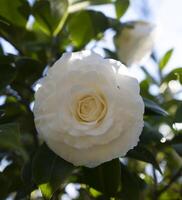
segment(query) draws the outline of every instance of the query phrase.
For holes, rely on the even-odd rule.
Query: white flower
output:
[[[124,156],[128,150],[134,147],[138,143],[139,137],[143,127],[143,119],[144,105],[141,97],[139,93],[139,85],[136,79],[128,76],[126,67],[119,62],[109,59],[104,59],[100,56],[90,51],[82,51],[75,53],[65,53],[53,66],[48,72],[46,77],[42,80],[42,85],[35,95],[35,104],[34,108],[35,122],[37,130],[40,135],[54,152],[61,157],[77,166],[82,165],[90,167],[94,167],[102,163],[117,157]]]
[[[115,44],[117,49],[117,53],[120,60],[124,63],[129,66],[133,64],[137,64],[145,58],[149,56],[151,52],[153,47],[156,34],[156,30],[155,25],[148,22],[140,21],[134,21],[125,24],[124,27],[122,27],[120,32],[116,35],[115,40]]]

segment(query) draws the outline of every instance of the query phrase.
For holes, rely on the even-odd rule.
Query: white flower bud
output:
[[[154,24],[148,22],[140,21],[135,21],[124,24],[120,31],[115,37],[115,42],[114,40],[116,47],[118,56],[120,60],[128,66],[132,65],[133,64],[139,64],[142,60],[150,55],[153,47],[156,34],[156,28]]]

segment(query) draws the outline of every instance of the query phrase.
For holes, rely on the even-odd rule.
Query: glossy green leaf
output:
[[[178,81],[182,80],[180,78],[182,74],[182,67],[178,67],[180,68],[177,68],[173,70],[165,76],[162,82],[167,82],[167,83],[172,80],[180,80]]]
[[[124,14],[128,8],[130,3],[129,0],[116,0],[115,5],[115,9],[117,18],[120,19]]]
[[[42,63],[41,63],[37,60],[27,57],[18,57],[15,61],[15,66],[17,71],[17,75],[15,81],[18,82],[23,82],[27,85],[31,85],[32,84],[40,78],[42,74],[44,67]]]
[[[0,148],[10,151],[14,151],[21,155],[24,161],[28,160],[27,159],[27,154],[22,145],[20,135],[19,125],[14,123],[10,123],[8,124],[4,124],[0,125]]]
[[[7,64],[4,64],[0,66],[0,90],[4,89],[7,85],[8,85],[14,80],[16,76],[16,72],[15,67],[14,69],[11,65]]]
[[[99,36],[99,34],[101,34],[105,31],[108,26],[108,22],[106,17],[105,16],[105,15],[100,12],[91,11],[87,10],[89,11],[82,11],[75,13],[71,15],[68,21],[68,31],[70,35],[70,38],[72,42],[76,47],[80,47],[86,45],[89,41],[93,39],[97,39]]]
[[[163,116],[167,116],[168,114],[166,111],[157,104],[154,102],[148,99],[144,98],[143,98],[145,106],[145,115],[156,115]]]
[[[143,180],[135,173],[130,171],[125,165],[121,163],[121,177],[122,187],[121,196],[123,199],[132,200],[139,200],[140,198],[141,192],[146,188],[146,184],[144,180]]]
[[[182,123],[182,103],[180,104],[179,104],[174,117],[174,122],[181,123]]]
[[[40,26],[41,29],[46,33],[50,35],[57,35],[62,28],[66,19],[68,12],[67,14],[68,5],[68,1],[66,0],[40,0],[36,1],[33,7],[33,15],[34,15],[37,22]]]
[[[170,140],[169,140],[165,142],[171,145],[175,144],[173,145],[182,143],[182,131],[180,132],[176,135]]]
[[[0,196],[2,200],[7,199],[2,197],[4,196],[5,197],[9,196],[10,192],[12,194],[13,192],[18,191],[19,188],[23,188],[23,185],[20,174],[21,173],[21,169],[19,165],[18,164],[14,162],[6,167],[2,173],[0,171],[0,187],[1,185],[0,194],[2,196]],[[3,185],[4,184],[6,185]]]
[[[120,191],[121,187],[121,182],[120,178],[121,174],[120,162],[119,159],[114,159],[114,160],[104,163],[97,167],[92,169],[88,168],[84,168],[83,171],[83,183],[85,183],[91,187],[103,193],[107,198],[109,197],[113,197],[117,194],[116,193]]]
[[[75,167],[71,164],[62,159],[50,150],[47,146],[48,145],[42,144],[36,153],[34,157],[32,165],[32,169],[33,179],[35,182],[39,187],[40,188],[43,195],[46,199],[50,199],[53,194],[64,182],[71,174]]]
[[[30,13],[30,7],[27,1],[25,0],[1,0],[0,3],[0,16],[1,16],[7,20],[11,23],[16,25],[25,27],[26,24]]]
[[[3,148],[12,150],[12,149],[14,150],[20,147],[21,147],[20,134],[19,128],[17,124],[3,124],[5,125],[0,125],[0,147]]]
[[[150,163],[162,174],[161,170],[157,161],[155,157],[146,147],[142,146],[136,146],[136,147],[128,152],[126,156],[130,158],[131,158],[142,161],[149,163]]]
[[[179,155],[182,156],[182,143],[178,143],[180,144],[173,144],[172,146]]]
[[[156,128],[152,127],[149,123],[145,122],[144,127],[140,136],[140,143],[144,145],[152,144],[156,144],[160,143],[160,141],[162,138],[163,137],[161,133],[159,133],[159,132]]]
[[[115,0],[69,0],[70,4],[71,4],[85,3],[86,2],[87,3],[88,1],[89,5],[99,5],[111,3]]]
[[[170,49],[170,50],[166,52],[166,53],[160,61],[159,64],[159,66],[161,70],[165,68],[165,67],[168,63],[173,53],[173,49]]]

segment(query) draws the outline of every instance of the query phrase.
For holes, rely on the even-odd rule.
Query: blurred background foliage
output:
[[[61,199],[89,200],[93,199],[104,200],[112,199],[131,200],[180,200],[182,196],[182,131],[178,126],[182,121],[182,102],[171,89],[170,85],[174,82],[182,83],[182,68],[175,68],[165,75],[163,72],[174,50],[167,51],[161,59],[156,59],[155,51],[151,56],[158,68],[157,80],[148,70],[147,66],[140,66],[146,76],[140,83],[141,91],[145,104],[145,126],[141,135],[139,144],[134,149],[130,150],[124,158],[117,159],[92,169],[82,167],[76,168],[57,156],[44,144],[40,142],[35,128],[32,111],[34,99],[34,94],[38,80],[44,75],[53,62],[57,59],[66,51],[77,51],[88,47],[93,42],[95,47],[104,36],[106,31],[112,29],[116,34],[122,25],[120,20],[129,7],[129,0],[40,0],[33,1],[18,0],[0,0],[0,37],[10,43],[16,50],[16,54],[6,53],[4,45],[0,44],[0,200],[18,200],[29,199],[33,200],[44,199],[50,199],[54,200]],[[115,9],[116,17],[112,19],[93,7],[104,4],[113,4]],[[102,49],[106,57],[117,58],[117,51],[111,51],[109,47]],[[161,92],[154,95],[149,88],[153,85]]]

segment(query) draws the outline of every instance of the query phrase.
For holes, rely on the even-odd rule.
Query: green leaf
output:
[[[30,7],[27,1],[25,0],[1,0],[0,3],[0,16],[1,16],[13,24],[19,26],[23,26],[24,28],[26,24],[30,13]]]
[[[18,57],[15,61],[15,66],[17,70],[17,75],[15,81],[18,82],[23,82],[27,85],[31,85],[32,84],[40,78],[44,68],[43,64],[41,63],[37,60],[27,57]]]
[[[39,187],[40,188],[43,195],[46,199],[50,199],[53,194],[64,182],[71,174],[74,169],[74,166],[61,158],[51,151],[47,146],[48,145],[42,144],[36,153],[33,159],[32,168],[33,179],[35,182]]]
[[[83,11],[77,12],[71,15],[68,21],[68,30],[72,43],[77,47],[81,47],[87,44],[90,40],[95,39],[97,39],[101,33],[102,34],[108,27],[108,23],[107,19],[104,14],[103,14],[100,12],[91,11],[87,10],[88,11]]]
[[[23,147],[21,142],[20,135],[19,125],[14,123],[10,123],[8,124],[4,124],[0,125],[0,147],[3,149],[13,151],[17,151],[22,157],[25,162],[28,158],[27,159],[27,154]]]
[[[171,145],[175,144],[173,145],[182,143],[182,130],[181,133],[179,133],[172,138],[172,140],[169,140],[165,142],[169,144]]]
[[[121,177],[122,187],[121,196],[123,199],[132,200],[138,200],[140,199],[140,195],[143,189],[144,190],[146,188],[146,184],[144,180],[143,180],[135,173],[130,171],[125,165],[121,163]]]
[[[169,49],[171,50],[167,51],[163,57],[159,62],[159,66],[161,70],[165,68],[165,67],[168,63],[173,53],[173,50],[175,49]]]
[[[11,149],[15,150],[20,148],[21,147],[20,134],[19,128],[17,124],[13,124],[14,123],[10,124],[6,124],[0,125],[0,147],[3,148],[13,150]]]
[[[88,168],[84,168],[83,170],[84,180],[83,178],[83,183],[85,183],[91,187],[101,192],[107,197],[113,197],[117,194],[116,193],[120,191],[121,187],[121,181],[120,176],[121,178],[121,172],[120,163],[119,159],[114,159],[114,160],[104,163],[97,167],[92,169]]]
[[[42,30],[49,35],[51,35],[56,36],[62,28],[67,17],[68,7],[68,1],[66,0],[39,0],[37,1],[36,1],[33,7],[33,15],[34,15],[37,22]]]
[[[143,130],[140,136],[140,142],[142,145],[155,144],[160,143],[160,141],[162,138],[163,137],[161,133],[158,132],[158,130],[151,126],[149,123],[145,122]]]
[[[169,114],[157,104],[154,102],[148,99],[144,98],[143,98],[145,106],[145,115],[153,115],[166,116]]]
[[[129,0],[116,0],[115,5],[115,9],[117,18],[120,19],[124,14],[128,8],[130,3]]]
[[[1,106],[0,107],[1,110],[3,110],[4,114],[2,115],[0,119],[0,123],[9,123],[15,120],[19,117],[26,113],[25,106],[19,103],[18,102],[15,97],[9,96],[10,97],[6,97],[6,103]]]
[[[6,197],[10,195],[10,194],[23,188],[23,185],[20,174],[21,170],[19,165],[17,164],[15,160],[14,161],[14,162],[6,167],[2,173],[0,171],[0,187],[1,185],[0,194],[0,198],[4,200],[3,196],[3,194],[5,198]],[[3,184],[5,184],[4,186],[3,188]]]
[[[172,146],[179,155],[182,156],[182,143],[178,143],[180,144],[173,144]]]
[[[15,67],[14,69],[11,65],[7,64],[2,64],[0,67],[0,90],[4,89],[7,85],[8,85],[14,80],[16,76],[16,72]]]
[[[8,190],[10,183],[8,179],[8,177],[4,176],[4,175],[1,171],[0,173],[0,186],[1,184],[0,196],[3,200],[4,199],[8,196],[8,193],[9,195]]]
[[[173,70],[164,77],[163,82],[167,82],[167,83],[172,80],[177,80],[181,81],[181,78],[180,78],[182,74],[182,68],[180,67],[178,68],[177,68]]]
[[[181,123],[182,123],[182,103],[180,104],[179,105],[176,111],[174,118],[174,122]]]
[[[146,147],[142,146],[136,146],[136,147],[128,152],[126,156],[130,158],[132,158],[142,161],[149,163],[151,163],[162,175],[162,172],[157,161],[152,153],[152,152],[149,151]]]
[[[91,5],[99,5],[111,3],[114,1],[112,0],[69,0],[70,4],[73,5],[71,4],[85,3],[86,2],[87,4],[87,2]]]

